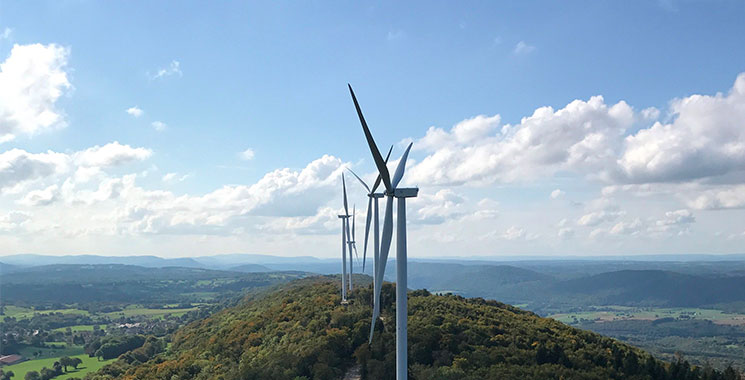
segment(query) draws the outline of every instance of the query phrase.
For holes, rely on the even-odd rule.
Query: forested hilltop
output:
[[[353,292],[350,306],[340,306],[339,285],[334,277],[319,277],[295,281],[269,293],[248,298],[238,306],[226,309],[206,319],[192,323],[176,332],[170,350],[143,363],[128,356],[108,365],[87,379],[340,379],[350,367],[359,366],[365,379],[390,379],[394,377],[395,353],[394,285],[385,284],[382,296],[383,317],[372,345],[368,346],[371,289],[362,286]],[[577,329],[498,302],[450,295],[440,296],[422,290],[409,293],[409,347],[410,379],[719,379],[739,379],[738,375],[730,369],[722,373],[709,368],[692,367],[686,362],[665,363],[655,359],[648,353],[595,333]]]

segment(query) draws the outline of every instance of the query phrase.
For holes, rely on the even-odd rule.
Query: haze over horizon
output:
[[[0,0],[0,256],[23,253],[47,254],[146,255],[185,257],[241,252],[283,256],[339,257],[338,214],[341,209],[341,173],[350,167],[371,182],[375,173],[346,85],[352,83],[379,146],[394,145],[393,159],[400,157],[406,143],[414,141],[403,184],[420,187],[419,197],[408,202],[410,257],[585,256],[671,254],[742,254],[745,240],[745,8],[743,1],[705,3],[682,1],[550,5],[481,3],[464,10],[447,3],[421,3],[405,8],[394,2],[367,6],[359,4],[228,4],[207,8],[185,5],[67,2],[14,3]],[[366,194],[350,176],[347,183],[351,203],[357,205],[357,241],[361,251]]]

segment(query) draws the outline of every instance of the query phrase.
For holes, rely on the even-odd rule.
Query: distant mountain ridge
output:
[[[189,267],[197,268],[205,266],[192,258],[164,258],[156,256],[147,255],[139,256],[111,256],[89,255],[74,255],[60,256],[29,254],[19,254],[0,257],[0,261],[4,263],[16,266],[24,266],[26,267],[33,266],[63,264],[76,265],[117,264],[130,265],[135,265],[145,267],[166,267],[170,266]]]

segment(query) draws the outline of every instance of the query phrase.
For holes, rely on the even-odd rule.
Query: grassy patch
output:
[[[71,332],[88,331],[93,331],[93,326],[95,325],[75,325],[73,326],[63,327],[52,330],[55,331],[64,332],[66,331],[68,327],[73,331]]]
[[[128,307],[118,312],[106,313],[105,315],[111,318],[139,316],[158,318],[168,314],[176,316],[180,316],[190,311],[198,310],[197,307],[177,309],[154,309],[135,306],[128,306]]]
[[[88,311],[84,310],[76,309],[64,309],[42,310],[36,310],[29,308],[13,306],[14,305],[6,305],[4,312],[4,319],[8,317],[13,317],[19,320],[33,317],[34,314],[46,314],[57,313],[74,314],[89,315]]]
[[[115,359],[100,361],[96,358],[91,358],[85,354],[70,356],[80,358],[83,362],[76,370],[71,367],[68,367],[68,372],[54,378],[56,380],[61,380],[68,379],[72,377],[83,377],[90,372],[94,372]],[[52,368],[54,362],[64,355],[57,356],[59,357],[31,360],[2,368],[6,371],[13,371],[15,374],[14,379],[23,379],[28,371],[40,371],[43,367]]]
[[[25,346],[19,349],[19,354],[30,359],[37,359],[56,358],[64,356],[70,356],[82,354],[84,351],[82,346],[76,345],[66,345],[63,343],[52,343],[45,347],[41,347]],[[34,352],[41,352],[38,356],[34,357]]]
[[[549,317],[565,323],[572,324],[583,319],[598,322],[603,322],[625,320],[653,320],[663,318],[677,318],[686,319],[709,320],[715,323],[722,324],[745,325],[745,315],[734,313],[728,313],[721,310],[697,308],[658,308],[615,306],[596,306],[580,312],[562,313],[552,315]]]

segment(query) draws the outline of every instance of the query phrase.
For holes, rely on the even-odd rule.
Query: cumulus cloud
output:
[[[0,142],[12,140],[21,134],[32,135],[50,129],[64,127],[65,123],[62,112],[56,108],[56,103],[62,94],[71,87],[65,70],[69,53],[68,49],[54,44],[44,45],[40,44],[22,45],[15,44],[12,49],[8,58],[0,64]]]
[[[718,186],[712,189],[707,189],[702,191],[696,195],[690,196],[687,200],[687,204],[694,209],[718,209],[741,208],[745,208],[745,185],[732,185],[728,186]]]
[[[44,189],[38,190],[34,190],[27,193],[18,203],[28,206],[44,206],[49,205],[55,202],[58,198],[58,191],[59,187],[55,184]]]
[[[559,189],[554,189],[550,194],[550,198],[553,199],[557,199],[562,198],[565,194],[565,192]]]
[[[31,218],[31,214],[21,211],[16,210],[5,214],[0,214],[0,232],[13,232],[18,230],[22,226],[28,222]]]
[[[614,225],[610,230],[610,234],[615,235],[637,235],[642,232],[644,227],[644,223],[638,217],[632,221],[628,222],[620,222]],[[592,232],[595,233],[595,231]]]
[[[1,34],[0,32],[0,40],[4,40],[9,39],[12,35],[13,30],[11,28],[7,27],[6,26]]]
[[[502,124],[499,115],[474,117],[463,121],[448,130],[431,126],[422,138],[414,139],[414,148],[425,153],[424,158],[410,165],[406,181],[427,186],[481,186],[536,181],[558,174],[575,176],[604,185],[603,196],[625,193],[640,196],[665,195],[679,200],[691,210],[745,208],[745,129],[742,124],[745,119],[745,73],[738,75],[729,92],[712,95],[693,95],[672,101],[666,122],[657,121],[661,110],[651,107],[636,112],[623,101],[610,105],[599,95],[586,100],[575,100],[559,110],[542,106],[516,124]],[[579,225],[595,226],[624,215],[612,210],[591,210],[577,221]],[[559,197],[564,193],[559,189],[551,193],[551,198]]]
[[[658,122],[649,128],[641,130],[625,139],[625,149],[618,161],[625,181],[638,183],[659,182],[677,182],[719,176],[735,171],[742,171],[745,166],[745,129],[742,124],[745,119],[745,73],[738,76],[728,95],[718,94],[713,96],[701,95],[694,95],[674,101],[671,108],[673,119],[671,123],[665,124]]]
[[[596,226],[602,223],[612,221],[625,214],[621,211],[616,211],[602,210],[600,211],[596,211],[585,214],[578,219],[577,224],[583,226]]]
[[[166,174],[162,177],[162,181],[168,183],[178,182],[182,182],[192,176],[188,174],[187,174],[179,176],[178,173],[171,172]]]
[[[146,160],[153,153],[149,149],[141,148],[134,148],[128,145],[123,145],[117,142],[113,142],[102,146],[95,146],[85,150],[68,154],[50,151],[43,153],[32,153],[19,149],[13,149],[0,153],[0,191],[30,182],[60,175],[73,171],[78,179],[84,181],[101,172],[101,170],[135,161]]]
[[[457,218],[466,214],[464,207],[465,198],[450,189],[442,189],[433,194],[428,194],[421,191],[417,198],[412,199],[409,203],[413,209],[411,213],[416,217],[410,219],[412,222],[424,224],[439,224]]]
[[[147,190],[135,184],[136,176],[129,176],[112,183],[106,188],[102,187],[97,190],[99,196],[87,194],[86,198],[104,201],[115,195],[120,197],[116,208],[116,225],[120,233],[177,234],[231,234],[245,231],[246,228],[273,231],[284,227],[290,228],[296,233],[310,233],[301,231],[303,225],[317,232],[325,229],[323,218],[333,224],[336,220],[336,212],[326,212],[317,205],[327,203],[332,195],[330,189],[338,187],[339,178],[346,165],[333,156],[325,156],[313,161],[301,170],[279,169],[268,173],[254,184],[224,186],[202,196],[185,195],[177,196],[171,192],[159,190]],[[255,218],[273,217],[270,222],[260,223]],[[254,218],[251,224],[247,224],[247,218]]]
[[[501,236],[503,239],[512,241],[517,240],[533,240],[538,239],[539,235],[531,233],[527,233],[526,229],[516,226],[512,226],[505,230]]]
[[[18,149],[13,149],[8,151],[0,153],[0,191],[23,183],[66,171],[69,167],[69,158],[66,154],[51,152],[34,154]]]
[[[151,149],[141,148],[134,148],[129,145],[122,144],[116,141],[102,146],[95,146],[74,154],[75,162],[79,165],[85,167],[90,167],[103,168],[115,166],[135,161],[140,161],[149,158],[152,154]]]
[[[137,118],[143,115],[144,113],[144,111],[136,106],[135,106],[127,109],[126,112],[127,113],[132,116],[136,118]]]
[[[556,111],[550,107],[539,108],[531,116],[523,118],[519,124],[499,126],[500,116],[473,118],[460,123],[448,131],[433,127],[429,129],[423,138],[415,142],[415,147],[420,145],[430,153],[410,170],[410,182],[443,185],[463,184],[467,182],[476,183],[510,182],[533,179],[562,170],[575,171],[608,177],[607,169],[615,162],[623,133],[634,121],[634,112],[624,101],[608,107],[601,96],[596,96],[587,101],[575,100],[562,109]]]
[[[251,160],[255,157],[255,153],[253,149],[249,148],[243,151],[238,154],[241,159],[246,160]]]

